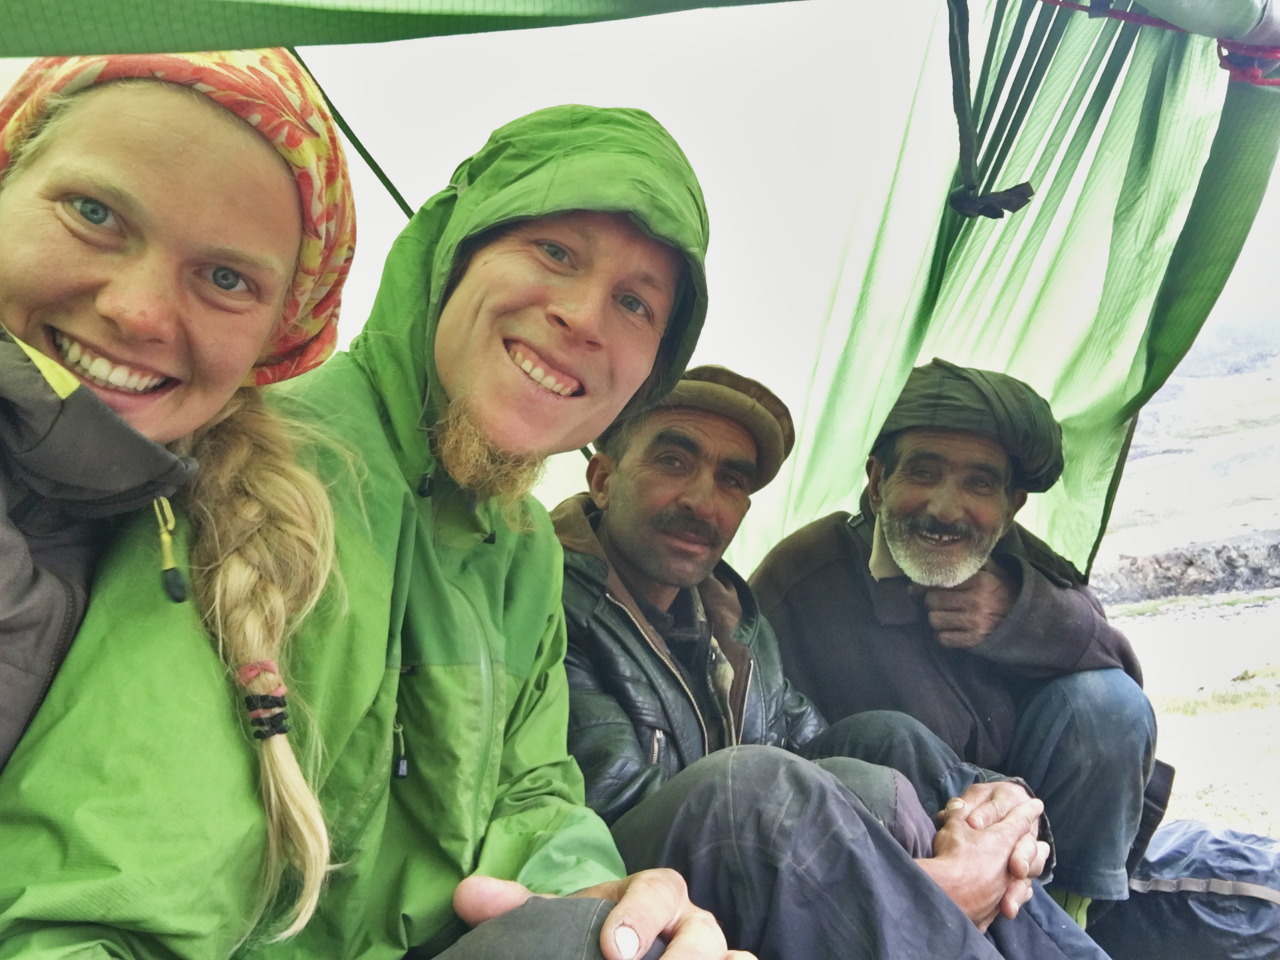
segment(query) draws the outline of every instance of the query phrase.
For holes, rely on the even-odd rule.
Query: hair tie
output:
[[[279,669],[276,661],[269,659],[255,661],[242,665],[237,671],[237,678],[239,685],[245,687],[260,675],[266,673],[279,676]]]
[[[287,705],[286,697],[287,687],[281,683],[265,694],[248,694],[243,698],[252,725],[257,728],[252,733],[256,739],[264,740],[272,736],[289,732],[288,716],[284,709]],[[279,669],[275,660],[260,660],[243,665],[237,671],[237,680],[243,688],[260,676],[267,675],[279,677]]]

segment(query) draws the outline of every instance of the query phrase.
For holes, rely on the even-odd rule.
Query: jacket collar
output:
[[[66,514],[83,519],[105,517],[133,510],[159,496],[169,496],[189,480],[197,468],[193,459],[180,457],[142,436],[111,411],[92,391],[57,375],[61,368],[47,370],[31,356],[31,351],[0,328],[0,444],[7,450],[5,468],[17,482],[41,498],[59,501]]]
[[[596,534],[600,511],[585,491],[567,499],[552,511],[551,516],[555,531],[567,555],[571,553],[592,560],[590,564],[579,564],[579,568],[590,568],[591,575],[656,637],[657,632],[642,614],[639,606],[612,566]],[[745,581],[722,560],[705,581],[697,586],[697,593],[716,639],[723,645],[732,642],[732,636],[744,621],[753,621],[759,616],[756,601]]]

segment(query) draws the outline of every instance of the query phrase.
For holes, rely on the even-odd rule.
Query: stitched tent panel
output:
[[[753,515],[747,541],[735,544],[733,560],[749,569],[777,537],[835,509],[852,509],[863,480],[862,461],[910,366],[935,356],[1010,373],[1029,382],[1050,400],[1063,425],[1067,467],[1060,485],[1031,501],[1019,518],[1086,570],[1104,527],[1134,416],[1189,348],[1229,274],[1261,201],[1280,139],[1280,100],[1276,90],[1226,82],[1211,39],[1088,17],[1027,1],[972,6],[974,40],[993,53],[972,85],[988,96],[976,109],[984,185],[988,189],[1030,180],[1037,190],[1029,206],[1000,220],[962,220],[949,210],[942,213],[929,252],[916,262],[916,283],[901,283],[906,270],[883,247],[871,259],[845,258],[841,280],[861,288],[856,299],[835,298],[799,409],[797,454]],[[945,210],[945,187],[929,183],[936,209]],[[1001,68],[1007,53],[1025,53],[1010,67]],[[1019,88],[1019,64],[1033,77]],[[892,197],[885,205],[885,220],[895,215]]]
[[[760,494],[729,555],[745,573],[780,536],[831,510],[854,508],[872,435],[912,365],[935,355],[1020,375],[1049,397],[1066,427],[1068,469],[1059,488],[1033,500],[1021,518],[1083,568],[1088,564],[1106,519],[1134,414],[1184,356],[1233,265],[1270,175],[1280,135],[1280,91],[1226,81],[1211,39],[1122,23],[1027,0],[976,0],[969,4],[971,92],[980,188],[997,190],[1029,179],[1037,191],[1029,206],[998,221],[961,219],[945,203],[956,182],[956,132],[947,67],[947,5],[940,0],[909,0],[895,7],[897,30],[873,32],[877,50],[845,40],[857,57],[878,59],[844,86],[805,89],[823,124],[857,129],[860,140],[834,138],[848,176],[827,188],[828,215],[846,224],[841,242],[810,254],[839,264],[829,282],[825,316],[759,317],[744,337],[742,312],[718,313],[725,292],[713,293],[712,314],[695,362],[728,363],[764,380],[791,404],[801,428],[795,455],[777,480]],[[0,36],[0,54],[366,41],[619,18],[728,3],[681,0],[270,0],[25,0]],[[750,230],[751,209],[715,212],[716,232]],[[726,119],[709,112],[699,120],[742,136],[751,122],[749,109]],[[783,181],[760,191],[758,207],[784,207],[792,200]],[[583,485],[579,457],[567,488],[543,493],[551,502]],[[359,99],[339,102],[362,137]],[[782,331],[778,349],[761,350],[765,330]],[[895,103],[891,120],[875,113],[873,103]],[[376,156],[396,145],[390,134],[372,147]]]

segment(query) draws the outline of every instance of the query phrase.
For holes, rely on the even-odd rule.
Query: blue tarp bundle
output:
[[[1213,826],[1195,821],[1176,821],[1159,828],[1132,877],[1130,900],[1117,904],[1089,927],[1089,934],[1116,960],[1275,960],[1280,957],[1280,840]]]

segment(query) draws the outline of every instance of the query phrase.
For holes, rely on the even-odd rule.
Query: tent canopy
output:
[[[1051,401],[1064,429],[1068,467],[1061,483],[1024,510],[1024,521],[1084,569],[1106,524],[1135,414],[1187,351],[1230,272],[1268,181],[1280,138],[1280,90],[1226,80],[1212,39],[1088,15],[1035,0],[908,0],[885,12],[833,0],[810,0],[751,10],[702,10],[618,23],[469,38],[301,51],[334,102],[411,203],[421,203],[491,128],[521,112],[558,101],[625,102],[652,110],[685,146],[705,183],[712,216],[712,312],[695,362],[721,362],[763,380],[788,401],[800,427],[796,452],[774,484],[759,495],[730,558],[747,571],[778,538],[819,515],[855,504],[866,450],[911,366],[935,355],[1025,378]],[[719,4],[643,0],[242,2],[219,0],[94,3],[47,0],[27,5],[0,36],[0,54],[370,41],[600,20]],[[963,218],[947,201],[967,179],[978,193],[1030,182],[1036,193],[1027,207],[996,220]],[[374,278],[385,244],[368,226],[389,201],[361,196],[362,246],[356,269]],[[582,486],[580,457],[545,492],[551,501]],[[956,109],[972,118],[970,139],[958,150]],[[362,301],[352,288],[344,324],[353,333]],[[721,187],[745,179],[744,193]]]

